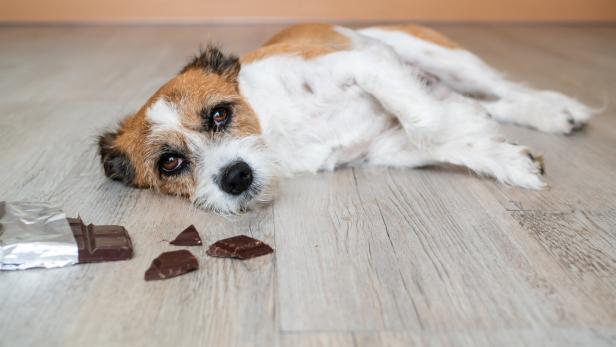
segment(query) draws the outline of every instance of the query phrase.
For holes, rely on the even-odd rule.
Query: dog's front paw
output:
[[[503,154],[504,177],[498,178],[505,183],[524,188],[537,190],[549,187],[544,180],[545,170],[543,156],[527,147],[510,144],[505,144],[506,147]]]

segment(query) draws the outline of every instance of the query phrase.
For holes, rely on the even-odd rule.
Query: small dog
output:
[[[234,214],[272,199],[272,188],[278,177],[322,170],[331,170],[343,165],[378,165],[396,167],[416,167],[446,163],[464,166],[478,173],[492,176],[502,183],[533,189],[545,188],[542,157],[526,147],[506,142],[495,130],[493,120],[521,125],[552,133],[567,134],[584,125],[593,111],[574,99],[552,91],[538,91],[507,80],[480,59],[441,34],[427,28],[412,25],[373,27],[358,30],[322,24],[304,24],[290,27],[278,33],[263,46],[238,59],[209,46],[155,93],[138,111],[121,122],[119,129],[103,134],[99,140],[99,150],[105,174],[128,185],[188,198],[197,206],[225,214]]]

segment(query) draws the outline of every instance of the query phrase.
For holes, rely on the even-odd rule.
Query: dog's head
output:
[[[110,178],[134,187],[151,188],[168,194],[187,197],[198,206],[222,213],[237,213],[259,202],[268,201],[275,175],[275,164],[260,136],[260,126],[257,118],[250,106],[240,94],[237,80],[241,65],[236,57],[224,55],[216,48],[210,46],[193,59],[177,76],[166,83],[134,114],[123,120],[117,130],[103,134],[99,139],[99,151],[105,174]]]

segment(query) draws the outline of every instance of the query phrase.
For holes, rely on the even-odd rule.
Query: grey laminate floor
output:
[[[511,138],[544,151],[551,190],[537,192],[505,187],[459,170],[427,169],[419,170],[349,169],[285,181],[274,205],[230,220],[193,208],[188,202],[150,192],[130,189],[104,179],[95,151],[95,135],[137,107],[208,39],[222,43],[237,54],[256,47],[278,26],[107,27],[0,28],[0,200],[38,200],[59,202],[67,213],[95,223],[122,224],[130,231],[137,251],[131,261],[76,266],[60,269],[0,273],[0,346],[171,346],[265,346],[532,345],[616,345],[616,114],[616,26],[443,26],[438,28],[507,73],[511,78],[572,94],[595,106],[609,99],[611,105],[582,132],[565,138],[511,127],[505,129]],[[244,232],[273,244],[277,253],[247,262],[206,258],[204,248],[190,249],[200,258],[201,270],[172,280],[146,283],[142,275],[153,258],[170,247],[166,241],[194,222],[206,243]]]

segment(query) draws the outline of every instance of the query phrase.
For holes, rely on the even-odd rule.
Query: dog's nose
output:
[[[220,184],[221,189],[227,193],[234,195],[238,195],[247,190],[253,182],[253,172],[249,165],[245,161],[240,161],[229,165],[222,170],[222,174]]]

